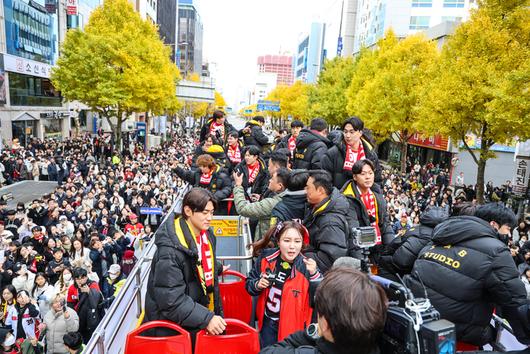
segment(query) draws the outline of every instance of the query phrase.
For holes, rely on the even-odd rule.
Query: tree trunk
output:
[[[487,160],[483,159],[483,153],[481,150],[481,156],[478,163],[477,174],[477,188],[476,192],[477,200],[478,204],[483,204],[484,202],[484,185],[485,185],[484,181],[486,164]]]
[[[405,173],[406,171],[406,166],[408,147],[408,143],[405,139],[405,141],[402,140],[401,145],[401,150],[400,148],[401,154],[401,158],[400,163],[401,169],[401,173]]]
[[[123,113],[120,111],[118,111],[117,118],[117,122],[115,132],[115,149],[117,149],[121,154],[122,146],[122,129],[123,117]]]

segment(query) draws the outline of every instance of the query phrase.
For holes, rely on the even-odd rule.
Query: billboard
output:
[[[5,79],[4,60],[3,55],[0,55],[0,105],[2,105],[6,104],[6,84]]]

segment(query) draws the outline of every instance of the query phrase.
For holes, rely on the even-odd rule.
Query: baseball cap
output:
[[[119,274],[121,272],[121,268],[120,265],[116,264],[112,264],[109,268],[108,273],[111,274]]]

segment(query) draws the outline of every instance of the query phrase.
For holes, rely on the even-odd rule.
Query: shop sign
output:
[[[78,15],[78,0],[67,0],[67,15]]]
[[[52,66],[48,64],[39,62],[8,54],[4,54],[4,65],[5,71],[18,73],[22,74],[31,75],[44,78],[50,78]]]
[[[45,0],[45,6],[46,12],[51,13],[55,13],[56,11],[56,4],[57,6],[56,0]]]
[[[47,119],[59,119],[68,118],[70,117],[70,113],[69,112],[51,111],[49,112],[40,113],[40,118]]]
[[[515,154],[515,168],[513,182],[513,192],[516,194],[521,196],[528,195],[530,191],[528,188],[530,177],[530,140],[526,141],[517,143]]]
[[[468,133],[465,137],[466,143],[469,147],[469,148],[473,150],[477,150],[481,149],[481,138],[472,133]],[[511,153],[515,152],[516,141],[511,142],[513,143],[505,144],[494,144],[490,147],[490,151],[505,152]],[[462,142],[459,148],[464,148],[465,146]]]
[[[431,136],[424,135],[420,133],[415,133],[408,141],[409,144],[419,146],[425,147],[438,150],[447,151],[448,149],[448,139],[443,137],[438,134]]]

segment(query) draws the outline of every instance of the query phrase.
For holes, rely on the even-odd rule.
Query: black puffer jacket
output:
[[[250,187],[250,194],[257,194],[262,195],[267,189],[269,177],[264,160],[259,157],[258,162],[260,166],[260,169],[253,183],[249,184],[248,180],[249,176],[248,172],[248,168],[245,160],[241,160],[243,161],[235,167],[234,172],[241,173],[243,174],[243,181],[242,185],[245,191],[247,199],[249,198],[248,188]]]
[[[298,219],[303,220],[305,212],[306,206],[306,193],[304,190],[298,191],[292,191],[286,190],[282,195],[282,199],[273,209],[271,214],[271,218],[275,218],[275,222],[293,220]]]
[[[316,260],[318,267],[323,273],[330,269],[334,261],[340,257],[346,256],[348,240],[350,233],[350,209],[347,199],[335,188],[331,195],[314,208],[308,209],[303,223],[308,229],[310,236],[310,245],[305,255]]]
[[[259,354],[342,354],[361,353],[361,351],[352,351],[351,348],[345,349],[339,347],[334,343],[328,341],[323,338],[320,338],[316,340],[308,336],[305,331],[298,331],[285,338],[283,341],[267,347],[261,350]],[[379,348],[375,348],[368,354],[379,354],[380,352]]]
[[[224,128],[224,134],[225,135],[221,136],[220,131],[217,131],[214,136],[214,137],[218,142],[222,144],[226,143],[227,139],[229,133],[237,131],[230,123],[229,124],[227,120],[225,117]],[[213,123],[213,118],[211,118],[202,126],[200,134],[200,139],[199,139],[201,143],[205,140],[207,135],[209,134],[211,130],[211,126]]]
[[[209,185],[204,185],[199,182],[202,174],[199,169],[193,170],[186,170],[180,167],[176,167],[174,171],[177,176],[186,181],[194,187],[201,187],[207,189],[212,192],[218,203],[218,207],[215,214],[222,215],[226,215],[227,211],[226,202],[220,202],[224,199],[228,198],[232,192],[232,181],[227,172],[227,171],[219,166],[217,166],[215,172],[213,172]]]
[[[349,212],[356,218],[357,224],[352,226],[366,227],[371,225],[371,220],[368,214],[368,212],[364,204],[360,198],[359,192],[354,182],[350,180],[350,183],[345,184],[341,192],[341,193],[347,197],[350,207],[353,212]],[[372,187],[372,192],[374,193],[376,202],[376,208],[378,216],[378,223],[381,234],[382,245],[388,245],[394,238],[394,234],[389,219],[386,202],[383,196],[377,192],[376,188]]]
[[[351,170],[343,170],[347,147],[343,139],[340,143],[333,146],[321,157],[321,167],[332,175],[334,186],[339,189],[343,187],[345,183],[352,179],[353,175]],[[382,180],[381,170],[382,171],[377,155],[372,146],[368,141],[361,139],[365,154],[366,159],[371,160],[375,166],[375,183],[380,184]]]
[[[196,244],[183,218],[178,218],[176,222],[182,231],[189,248],[180,242],[175,229],[175,214],[170,214],[164,223],[159,228],[155,240],[157,248],[151,264],[151,268],[148,280],[145,304],[145,315],[144,322],[156,320],[167,320],[177,323],[187,330],[193,333],[206,327],[214,314],[222,316],[222,305],[219,297],[218,274],[222,271],[222,267],[218,262],[214,262],[214,288],[213,292],[214,306],[214,313],[208,309],[209,298],[204,292],[197,271],[198,253]],[[155,336],[171,335],[169,330],[158,328],[151,331],[148,335]],[[207,234],[213,248],[215,257],[215,237],[210,229]]]
[[[302,129],[296,140],[296,147],[295,156],[293,164],[293,169],[307,169],[305,170],[321,169],[321,159],[324,154],[332,143],[325,137],[309,129]]]
[[[497,238],[495,230],[484,220],[471,216],[452,217],[438,225],[434,230],[431,243],[424,247],[414,265],[411,275],[406,277],[406,282],[416,296],[424,297],[424,289],[420,281],[424,284],[431,302],[444,318],[455,323],[457,340],[480,346],[493,339],[494,335],[489,325],[495,305],[501,308],[503,317],[508,320],[520,342],[530,344],[530,327],[528,323],[528,303],[524,286],[520,278],[507,246]]]
[[[401,275],[410,274],[414,264],[420,251],[431,241],[433,230],[437,225],[446,220],[449,216],[445,209],[438,207],[434,207],[426,210],[420,217],[420,224],[410,229],[401,237],[396,237],[387,248],[389,254],[384,255],[381,259],[379,264],[392,273],[397,273]]]
[[[250,133],[243,132],[244,128],[239,132],[239,136],[243,138],[245,146],[255,145],[261,150],[263,150],[263,147],[269,144],[269,138],[264,134],[261,126],[258,122],[254,120],[250,120],[245,124],[245,128],[250,127]]]

